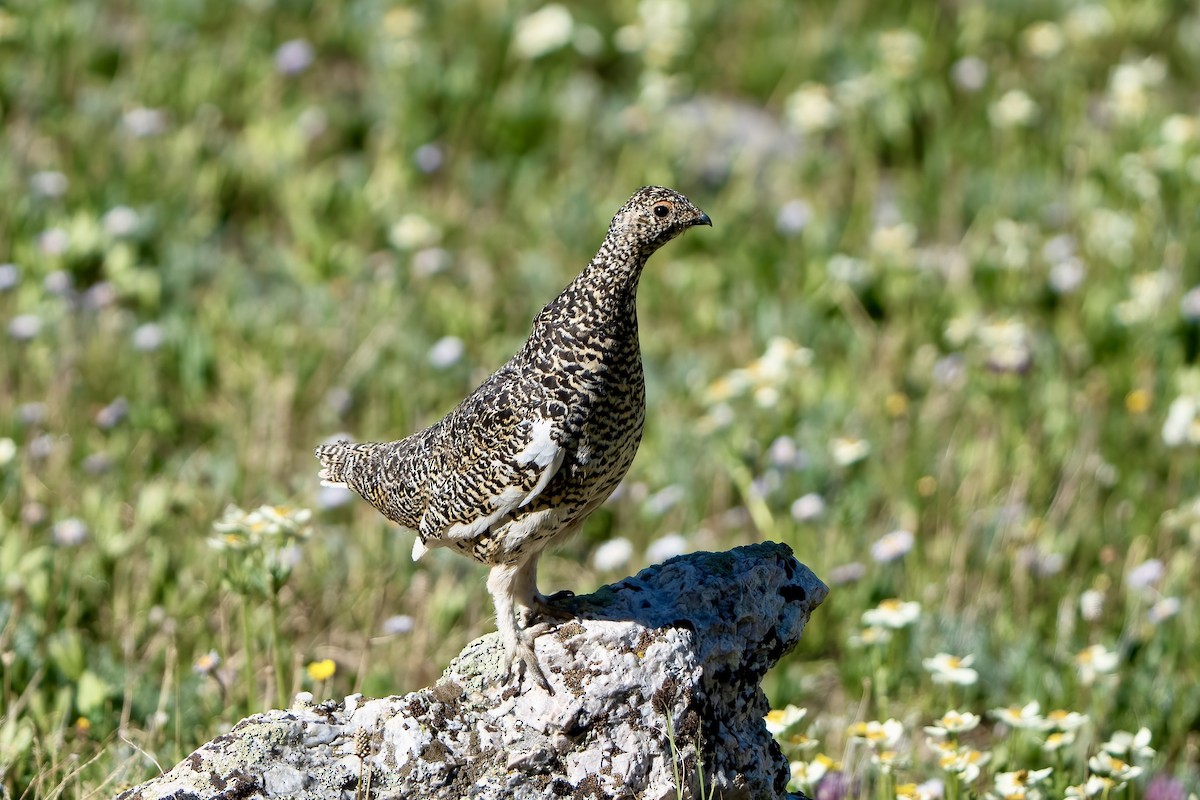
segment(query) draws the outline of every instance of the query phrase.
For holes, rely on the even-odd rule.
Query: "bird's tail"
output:
[[[313,451],[321,464],[319,475],[322,486],[348,488],[355,468],[361,461],[360,457],[371,452],[378,447],[378,443],[354,443],[347,441],[341,441],[336,443],[319,446]]]

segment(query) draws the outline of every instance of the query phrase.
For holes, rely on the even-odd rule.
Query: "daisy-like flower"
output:
[[[1143,771],[1141,767],[1132,765],[1106,752],[1100,752],[1088,760],[1089,770],[1094,774],[1110,778],[1118,784],[1123,784],[1141,775]]]
[[[849,727],[848,733],[852,741],[861,741],[866,743],[874,750],[878,751],[895,749],[904,733],[903,725],[897,719],[889,719],[885,722],[873,721],[855,723]]]
[[[925,732],[931,736],[941,739],[955,737],[959,734],[967,732],[977,727],[981,718],[977,715],[970,712],[959,712],[955,710],[949,710],[934,725],[924,727]]]
[[[1042,743],[1042,748],[1044,752],[1052,753],[1069,746],[1075,742],[1075,735],[1074,731],[1056,731],[1049,734]]]
[[[899,529],[886,534],[872,544],[870,550],[873,560],[879,563],[889,563],[897,560],[911,551],[915,543],[915,537],[910,531]]]
[[[1063,709],[1058,709],[1048,713],[1039,725],[1042,730],[1055,730],[1065,732],[1074,732],[1090,721],[1087,715]]]
[[[559,49],[569,43],[572,35],[573,23],[572,16],[568,9],[558,3],[551,3],[521,19],[517,24],[513,41],[513,49],[522,58],[532,60]]]
[[[934,683],[966,686],[975,684],[978,679],[978,673],[969,667],[974,659],[973,655],[959,657],[944,653],[940,653],[932,658],[923,659],[922,663],[925,669],[930,672]]]
[[[216,650],[210,650],[209,652],[202,654],[196,658],[193,664],[193,672],[199,675],[210,675],[219,667],[222,661]]]
[[[900,629],[911,625],[919,618],[921,609],[920,603],[915,601],[903,601],[897,598],[892,598],[880,602],[875,608],[862,612],[861,621],[864,626]]]
[[[825,754],[819,754],[810,761],[794,761],[789,764],[791,775],[791,784],[801,790],[813,791],[824,776],[831,770],[840,769],[840,764]]]
[[[1022,800],[1035,794],[1031,789],[1046,779],[1053,772],[1051,767],[1038,770],[1021,770],[996,774],[994,781],[995,795],[1003,800]]]
[[[1035,700],[1023,706],[1015,706],[993,709],[988,713],[994,718],[1012,728],[1019,729],[1040,729],[1043,721],[1040,715],[1040,704]]]
[[[786,732],[806,716],[808,710],[789,704],[782,709],[771,709],[764,719],[768,730],[774,737]]]
[[[1091,775],[1084,784],[1068,786],[1065,791],[1065,797],[1077,800],[1082,800],[1099,796],[1105,794],[1115,786],[1115,782],[1109,778],[1097,775]]]
[[[829,443],[830,452],[835,462],[840,466],[849,466],[864,460],[870,453],[871,447],[869,442],[864,439],[851,436],[833,438]]]
[[[1111,755],[1141,760],[1152,758],[1157,752],[1149,746],[1151,742],[1151,732],[1147,727],[1141,727],[1136,734],[1123,731],[1117,731],[1113,733],[1109,740],[1100,745],[1102,750]]]
[[[1155,602],[1153,606],[1147,611],[1147,618],[1152,624],[1156,625],[1176,615],[1179,611],[1181,607],[1181,601],[1176,597],[1164,597]]]
[[[907,758],[895,750],[889,749],[881,749],[872,752],[871,761],[873,765],[877,767],[882,774],[889,775],[906,766],[908,762]]]
[[[957,775],[962,782],[973,783],[980,775],[982,766],[990,760],[990,754],[967,747],[960,748],[943,745],[939,750],[938,764],[941,769],[949,774]]]
[[[1117,668],[1119,661],[1119,656],[1116,652],[1110,651],[1101,645],[1093,645],[1079,652],[1076,656],[1076,661],[1081,682],[1085,685],[1092,685],[1099,676],[1113,673]]]
[[[859,647],[866,647],[885,644],[891,640],[893,635],[891,629],[875,626],[869,626],[854,634],[849,637],[849,642],[852,646]]]

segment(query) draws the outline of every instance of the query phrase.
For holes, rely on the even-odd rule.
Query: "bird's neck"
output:
[[[596,321],[605,323],[627,321],[636,325],[636,294],[640,278],[649,254],[645,254],[625,248],[613,246],[607,238],[600,250],[569,288],[577,292],[580,300],[589,301],[593,304]]]

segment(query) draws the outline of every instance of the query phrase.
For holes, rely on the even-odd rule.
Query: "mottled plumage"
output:
[[[532,624],[535,618],[565,616],[536,591],[536,563],[542,550],[576,533],[586,517],[607,498],[627,472],[641,440],[645,411],[645,395],[636,316],[636,288],[646,260],[661,246],[693,225],[711,225],[710,219],[683,196],[667,188],[651,186],[639,190],[617,213],[597,254],[577,278],[535,317],[531,334],[522,349],[439,422],[400,441],[385,443],[340,443],[316,448],[325,483],[351,487],[390,519],[417,532],[412,556],[417,559],[430,547],[450,547],[492,567],[487,584],[495,602],[498,628],[516,669],[529,671],[548,689],[534,654],[533,640],[546,626]]]

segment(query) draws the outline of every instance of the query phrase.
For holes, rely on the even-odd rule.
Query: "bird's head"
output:
[[[613,218],[610,228],[610,235],[630,243],[647,256],[654,251],[689,228],[698,225],[712,225],[711,219],[681,194],[671,189],[658,186],[647,186],[638,190],[622,207]]]

